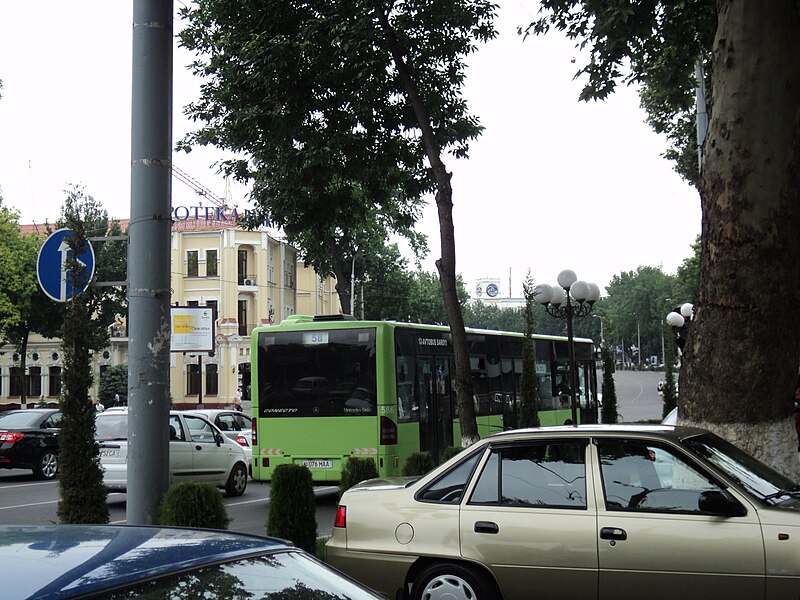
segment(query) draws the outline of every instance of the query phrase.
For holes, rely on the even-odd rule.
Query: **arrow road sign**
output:
[[[46,295],[57,302],[66,302],[77,296],[84,291],[93,277],[95,268],[95,258],[93,248],[87,240],[83,249],[77,256],[77,260],[84,270],[84,282],[75,287],[69,272],[69,267],[72,257],[72,252],[67,240],[71,236],[75,235],[72,230],[64,228],[56,231],[50,235],[39,250],[37,262],[37,275],[40,286]]]

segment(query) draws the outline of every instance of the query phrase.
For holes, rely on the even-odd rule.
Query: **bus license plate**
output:
[[[302,462],[305,467],[312,469],[333,469],[333,460],[306,460]]]

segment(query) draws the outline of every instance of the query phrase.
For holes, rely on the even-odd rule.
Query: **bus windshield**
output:
[[[376,416],[376,334],[373,328],[262,332],[258,334],[258,390],[259,394],[258,411],[261,417],[357,416]]]

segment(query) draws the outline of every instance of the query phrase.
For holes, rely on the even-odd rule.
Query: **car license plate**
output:
[[[99,453],[100,457],[119,457],[119,449],[115,448],[100,448]]]
[[[312,469],[333,469],[333,460],[306,460],[302,462],[305,467]]]

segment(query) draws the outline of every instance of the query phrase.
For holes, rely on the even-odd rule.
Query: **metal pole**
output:
[[[641,363],[641,360],[642,350],[641,346],[640,327],[638,320],[637,321],[637,344],[638,350],[637,354],[638,358],[637,363],[640,367]]]
[[[354,308],[354,302],[355,298],[354,293],[355,293],[354,286],[355,281],[354,278],[355,254],[354,255],[352,261],[351,275],[350,298],[351,303],[350,308],[350,313],[353,317],[355,315]]]
[[[198,393],[198,409],[202,409],[203,397],[203,365],[202,352],[198,356],[198,376],[199,380]]]
[[[169,410],[171,184],[173,0],[134,0],[132,43],[131,186],[128,262],[129,276],[128,296],[129,306],[128,328],[130,332],[128,389],[129,419],[126,520],[128,524],[155,524],[158,520],[158,506],[169,485],[169,438],[167,425]]]
[[[568,343],[569,365],[571,383],[570,388],[571,413],[573,426],[577,427],[578,423],[577,416],[577,409],[576,396],[577,382],[575,364],[573,329],[573,314],[572,305],[570,301],[569,289],[566,289],[566,315],[568,335]]]

